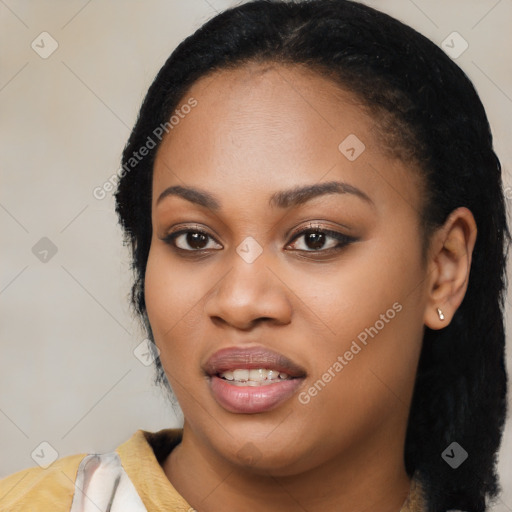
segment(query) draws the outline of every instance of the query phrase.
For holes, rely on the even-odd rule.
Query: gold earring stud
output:
[[[441,309],[439,308],[437,308],[437,312],[440,320],[442,321],[446,318],[445,317]]]

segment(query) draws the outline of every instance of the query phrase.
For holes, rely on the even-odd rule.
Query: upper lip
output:
[[[306,370],[280,353],[261,347],[251,347],[247,348],[235,347],[229,347],[217,351],[210,357],[203,367],[204,371],[210,376],[216,375],[226,371],[237,369],[270,369],[285,373],[292,377],[304,377],[306,374]]]

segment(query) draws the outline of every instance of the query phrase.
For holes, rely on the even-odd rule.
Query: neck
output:
[[[343,454],[300,474],[284,476],[276,476],[264,471],[258,471],[237,466],[202,445],[185,423],[182,441],[171,453],[163,464],[164,471],[175,488],[193,507],[202,512],[218,511],[227,505],[234,510],[265,510],[269,512],[295,512],[299,510],[322,510],[326,512],[352,512],[356,510],[378,510],[382,512],[400,512],[409,492],[411,481],[405,470],[403,459],[403,445],[399,441],[401,436],[390,437],[385,444],[382,439],[366,443],[364,452]]]

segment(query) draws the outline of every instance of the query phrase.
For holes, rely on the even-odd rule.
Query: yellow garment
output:
[[[122,466],[135,488],[148,512],[193,512],[194,510],[176,490],[171,484],[160,465],[172,448],[181,441],[182,429],[164,429],[154,433],[141,430],[136,431],[131,438],[119,446],[115,451],[119,455]],[[72,504],[78,467],[87,454],[78,454],[59,459],[46,469],[35,467],[20,471],[0,480],[0,511],[5,512],[69,512]],[[421,490],[417,482],[413,479],[409,495],[400,512],[423,512]]]

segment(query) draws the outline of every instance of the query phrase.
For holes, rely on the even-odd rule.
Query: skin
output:
[[[399,511],[412,483],[405,471],[403,456],[407,419],[425,325],[437,330],[448,324],[464,296],[477,229],[470,211],[459,207],[433,236],[426,262],[422,258],[419,216],[423,185],[412,165],[393,159],[380,143],[375,120],[365,114],[353,95],[318,75],[296,66],[254,64],[231,71],[217,71],[193,84],[182,102],[193,96],[199,104],[176,125],[160,146],[154,166],[152,212],[153,233],[145,280],[145,294],[148,315],[165,372],[181,406],[185,420],[182,441],[161,465],[170,481],[191,506],[202,512],[219,511],[227,504],[234,510],[294,511],[299,510],[349,511],[360,510]],[[262,346],[281,353],[306,369],[307,375],[297,394],[273,410],[256,414],[239,414],[226,411],[214,400],[201,367],[216,350],[234,346]],[[298,401],[298,393],[308,390],[366,328],[374,325],[397,302],[403,307],[307,405]],[[349,193],[322,195],[290,208],[269,207],[269,198],[278,191],[336,180],[346,182],[366,193],[371,202]],[[195,187],[216,197],[220,208],[204,207],[175,194],[156,202],[165,188],[176,185]],[[313,224],[357,239],[339,250],[326,251],[338,242],[328,236],[318,249],[303,233]],[[163,239],[174,229],[201,227],[212,237],[205,239],[200,256],[183,236],[176,240],[182,251]],[[337,147],[351,133],[365,143],[365,150],[352,162]],[[250,235],[264,250],[253,263],[246,263],[235,250]],[[446,320],[440,321],[436,308],[441,307]]]

